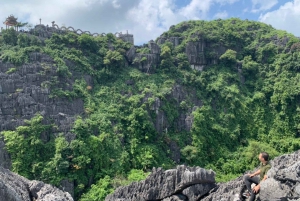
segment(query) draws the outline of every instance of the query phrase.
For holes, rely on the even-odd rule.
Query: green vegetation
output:
[[[169,41],[161,46],[160,61],[153,74],[144,73],[126,63],[125,53],[132,46],[108,33],[106,37],[92,37],[84,34],[80,36],[70,32],[63,35],[54,34],[51,38],[44,41],[37,41],[29,36],[17,35],[10,29],[2,36],[0,49],[1,59],[17,66],[29,61],[29,52],[39,52],[50,55],[54,60],[57,77],[52,77],[50,82],[41,84],[51,89],[53,97],[83,98],[85,102],[85,115],[76,119],[72,132],[77,136],[75,140],[68,142],[63,135],[54,137],[50,132],[56,125],[43,125],[41,116],[37,115],[25,125],[13,131],[2,132],[8,149],[12,156],[14,171],[31,179],[39,179],[57,185],[64,178],[75,182],[75,198],[82,200],[102,200],[117,187],[145,178],[147,173],[154,167],[173,168],[176,164],[171,158],[170,143],[176,142],[181,151],[180,163],[215,169],[218,181],[227,181],[258,165],[257,154],[263,150],[268,151],[273,157],[300,149],[300,39],[283,31],[276,30],[270,26],[262,23],[233,18],[228,20],[200,21],[192,21],[180,23],[164,34],[163,37],[183,37],[182,43],[175,47]],[[200,56],[208,60],[208,66],[202,71],[191,70],[185,50],[186,44],[204,41],[209,45]],[[193,110],[194,121],[190,132],[180,130],[177,125],[181,114]],[[155,128],[158,112],[164,112],[169,129],[158,132]],[[175,85],[180,85],[184,92],[180,95],[185,99],[180,101],[173,97],[171,92]],[[87,74],[92,76],[95,85],[89,86],[78,74],[83,75]],[[69,79],[77,79],[71,89],[65,90],[62,86],[67,84]],[[49,135],[49,139],[46,143],[40,140],[40,133]],[[137,51],[142,54],[149,53],[149,48],[141,48]],[[194,109],[196,99],[202,106]],[[137,62],[147,62],[145,57]],[[44,65],[45,73],[50,68]],[[125,84],[129,79],[133,84]],[[6,73],[11,73],[16,70],[10,70]]]

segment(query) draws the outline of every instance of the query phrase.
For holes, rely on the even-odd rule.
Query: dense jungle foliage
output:
[[[56,137],[52,136],[46,143],[40,139],[40,132],[50,132],[56,125],[42,125],[43,117],[39,114],[15,130],[2,132],[9,152],[12,158],[14,171],[30,179],[35,179],[58,185],[63,178],[75,182],[75,198],[82,201],[102,200],[118,186],[125,185],[145,178],[153,167],[173,168],[178,164],[211,168],[216,172],[218,181],[226,181],[236,177],[258,165],[257,155],[261,151],[267,151],[273,157],[300,149],[300,39],[284,31],[277,30],[263,23],[232,18],[227,20],[201,21],[184,22],[172,27],[161,36],[166,37],[182,37],[181,43],[175,47],[169,41],[161,46],[160,63],[151,74],[142,72],[126,61],[125,53],[132,46],[111,34],[101,37],[93,37],[86,35],[79,35],[69,32],[65,34],[55,34],[49,39],[42,41],[32,35],[18,34],[13,30],[2,31],[0,54],[3,61],[10,62],[17,66],[6,73],[12,73],[18,70],[18,66],[29,61],[29,52],[40,52],[50,55],[55,61],[57,74],[65,79],[71,79],[73,72],[81,72],[82,76],[88,74],[92,76],[95,85],[89,87],[82,77],[77,79],[71,91],[59,89],[56,82],[44,84],[52,90],[52,96],[67,97],[71,101],[75,98],[82,98],[85,102],[85,115],[77,117],[72,132],[76,134],[76,139],[70,142],[66,141],[63,135]],[[185,50],[188,42],[204,41],[210,45],[204,52],[206,58],[218,61],[209,63],[202,72],[191,69]],[[193,108],[195,98],[201,100],[202,105],[193,112],[194,119],[191,132],[178,130],[175,122],[182,113],[186,113]],[[152,108],[158,98],[164,103],[159,109],[166,114],[169,126],[166,131],[158,132],[155,128],[154,123],[157,115]],[[170,95],[174,85],[180,85],[186,92],[186,100],[179,102]],[[170,142],[176,142],[180,148],[181,156],[179,163],[171,160]],[[228,50],[216,59],[215,49],[221,45]],[[137,51],[147,53],[150,49],[141,46]],[[66,65],[67,60],[76,64],[72,66]],[[125,84],[129,79],[135,84]]]

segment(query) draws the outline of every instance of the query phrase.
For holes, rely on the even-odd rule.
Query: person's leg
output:
[[[248,175],[244,175],[243,179],[249,193],[253,192],[252,191],[251,184],[254,183],[257,185],[259,182],[259,178],[257,177],[251,177]]]
[[[249,201],[254,201],[256,197],[256,194],[258,193],[254,193],[252,189],[251,189],[250,193],[251,195]],[[259,178],[257,177],[252,177],[251,180],[251,182],[256,184],[256,186],[259,182]]]
[[[251,195],[249,201],[254,201],[256,197],[256,194],[252,191],[251,190]]]
[[[244,178],[243,179],[249,193],[253,192],[252,191],[251,186],[252,183],[258,184],[258,182],[256,178],[257,177],[251,177],[248,175],[244,175]]]

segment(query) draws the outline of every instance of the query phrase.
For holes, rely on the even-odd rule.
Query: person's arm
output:
[[[253,177],[260,174],[260,169],[255,172],[256,173],[250,174],[250,177]]]
[[[253,189],[254,192],[257,193],[258,193],[259,189],[260,191],[260,186],[261,182],[265,181],[267,178],[267,173],[269,169],[268,169],[265,174],[263,178],[258,185],[256,185]]]
[[[260,189],[260,183],[264,181],[267,179],[267,175],[264,175],[264,178],[261,180],[259,184],[256,185],[253,189],[254,192],[257,193],[258,193],[258,192]]]

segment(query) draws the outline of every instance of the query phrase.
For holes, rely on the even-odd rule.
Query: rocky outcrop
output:
[[[148,46],[144,46],[143,48],[147,47],[151,51],[148,53],[137,53],[136,50],[138,49],[133,46],[126,54],[127,61],[130,63],[134,63],[137,68],[145,72],[149,73],[153,73],[155,69],[160,63],[160,46],[167,42],[171,43],[173,46],[175,48],[185,42],[183,48],[185,48],[185,54],[187,55],[188,61],[192,69],[196,70],[201,71],[207,66],[211,64],[217,64],[220,56],[226,52],[229,47],[226,47],[223,43],[219,42],[215,42],[213,43],[208,41],[199,33],[195,33],[191,35],[190,40],[186,41],[184,37],[173,37],[175,36],[168,37],[163,35],[158,38],[156,42],[152,41],[154,40],[149,41]],[[188,27],[183,26],[183,29],[187,29]],[[230,47],[232,50],[237,48]]]
[[[135,67],[136,67],[142,71],[148,73],[153,73],[156,67],[159,65],[160,61],[160,48],[152,39],[150,42],[149,40],[148,46],[144,46],[147,48],[149,48],[149,53],[138,53],[136,52],[136,48],[133,46],[127,51],[126,56],[127,60],[129,63],[133,63]]]
[[[247,199],[242,197],[242,193],[246,190],[243,180],[243,176],[229,182],[216,184],[214,180],[215,173],[211,170],[207,170],[197,167],[192,168],[181,165],[177,167],[178,168],[165,171],[159,168],[153,170],[151,174],[144,181],[132,183],[131,185],[119,188],[111,195],[107,196],[106,201],[118,200],[121,201],[134,201],[136,200],[143,201],[157,200],[168,201],[242,201]],[[272,167],[268,174],[268,179],[261,183],[261,189],[259,195],[257,196],[260,201],[300,201],[300,150],[294,153],[288,154],[278,157],[271,161]]]
[[[182,37],[167,37],[169,38],[165,37],[159,37],[157,40],[157,44],[160,45],[164,44],[165,42],[169,42],[173,44],[173,47],[176,47],[181,44],[181,43],[183,39]]]
[[[162,108],[164,107],[166,101],[156,97],[154,101],[149,109],[149,111],[155,112],[155,119],[153,119],[153,123],[155,128],[158,133],[166,132],[172,126],[174,126],[177,131],[190,131],[193,123],[193,112],[198,108],[202,106],[202,102],[197,96],[195,91],[188,91],[186,88],[179,84],[177,84],[172,87],[170,93],[166,96],[166,100],[171,101],[175,106],[178,111],[178,117],[174,121],[174,125],[170,125],[173,123],[168,121],[167,114]],[[145,103],[153,94],[147,94],[144,98]],[[190,101],[183,107],[182,103],[186,101],[186,99]],[[194,107],[190,107],[191,104]]]
[[[173,130],[180,131],[185,131],[189,132],[191,130],[194,119],[193,112],[198,108],[202,106],[202,101],[196,96],[196,91],[192,90],[188,90],[180,84],[176,84],[171,88],[170,93],[166,95],[166,99],[162,99],[158,97],[154,97],[154,100],[149,106],[148,110],[149,118],[150,116],[154,127],[159,134],[166,133]],[[180,164],[181,154],[180,148],[176,142],[171,139],[167,142],[170,150],[170,157],[176,164]],[[166,104],[170,103],[171,101],[176,110],[178,111],[177,116],[174,116],[175,119],[172,120],[168,119],[168,114],[166,110]],[[152,94],[146,94],[143,100],[144,103],[148,101],[151,98],[153,98]],[[186,142],[188,142],[192,139],[186,138]]]
[[[0,166],[0,201],[33,201],[31,200],[40,201],[73,201],[73,199],[69,193],[60,190],[48,184],[38,181],[31,181],[23,177],[13,173],[6,169]]]
[[[211,189],[215,187],[215,173],[211,170],[207,170],[197,167],[193,167],[193,168],[182,165],[176,168],[165,171],[161,168],[153,169],[151,174],[143,181],[139,182],[135,182],[130,185],[125,187],[119,188],[113,194],[108,196],[105,200],[108,201],[114,201],[118,200],[127,201],[158,200],[163,200],[167,201],[176,200],[184,200],[189,197],[193,199],[200,197],[208,193]]]
[[[138,68],[140,70],[144,72],[149,73],[153,72],[153,71],[158,65],[160,61],[160,55],[158,54],[143,54],[137,53],[135,57],[135,64]]]

